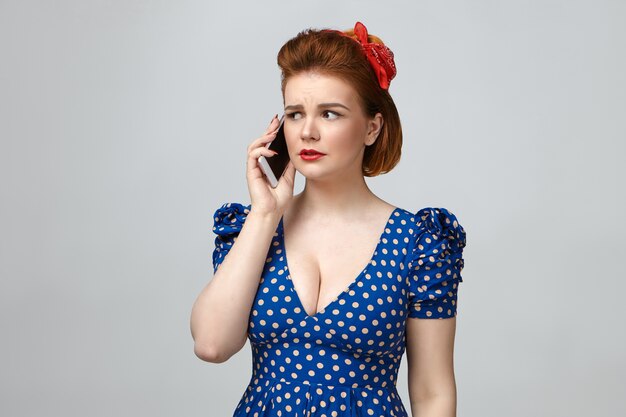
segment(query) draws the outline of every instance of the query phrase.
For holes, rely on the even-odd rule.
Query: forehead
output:
[[[358,103],[358,95],[355,89],[347,82],[336,76],[329,75],[312,72],[305,72],[293,76],[288,79],[285,85],[284,101],[286,105],[291,105],[324,102],[341,102],[347,104],[354,104]]]

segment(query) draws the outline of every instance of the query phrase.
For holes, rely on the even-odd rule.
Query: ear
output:
[[[382,129],[384,122],[383,118],[381,113],[379,112],[372,118],[368,120],[367,137],[365,143],[366,146],[370,146],[375,143]]]

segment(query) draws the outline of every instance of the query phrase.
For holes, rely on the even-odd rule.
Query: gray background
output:
[[[625,175],[626,103],[626,1],[410,1],[403,2],[325,1],[296,2],[132,1],[0,1],[0,216],[0,322],[1,328],[0,415],[5,416],[231,416],[251,374],[250,345],[224,364],[209,364],[194,357],[189,321],[193,301],[212,275],[212,214],[223,202],[249,203],[245,177],[246,146],[260,135],[282,104],[276,55],[281,45],[306,27],[350,28],[359,19],[394,50],[399,73],[389,88],[400,111],[405,137],[401,163],[389,174],[366,180],[380,198],[413,212],[424,206],[443,206],[455,213],[467,232],[466,263],[460,293],[455,365],[459,395],[459,416],[614,416],[626,413],[626,340],[623,328]],[[406,357],[398,387],[407,408]],[[297,173],[296,193],[302,189],[302,177]]]

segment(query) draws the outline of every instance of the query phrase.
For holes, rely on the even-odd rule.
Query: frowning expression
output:
[[[284,98],[285,110],[284,130],[290,157],[298,171],[308,178],[322,178],[339,175],[362,175],[362,164],[365,147],[374,143],[382,125],[382,117],[379,113],[373,118],[366,115],[356,90],[348,83],[338,77],[311,72],[305,72],[290,77],[285,86]],[[309,149],[316,151],[324,155],[318,158],[300,156],[301,151]]]

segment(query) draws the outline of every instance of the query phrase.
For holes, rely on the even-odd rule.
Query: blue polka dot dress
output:
[[[456,316],[458,287],[464,263],[462,253],[466,240],[465,231],[453,214],[444,208],[428,208],[414,214],[397,207],[390,216],[371,259],[362,271],[341,294],[322,310],[311,317],[306,313],[291,281],[284,245],[283,222],[281,218],[271,243],[249,318],[248,336],[252,352],[252,376],[234,412],[233,417],[316,416],[320,417],[343,416],[409,417],[396,389],[399,367],[406,347],[405,328],[407,318],[438,319]],[[237,237],[251,208],[238,203],[226,203],[215,212],[213,230],[216,235],[213,256],[214,272],[218,269]]]

